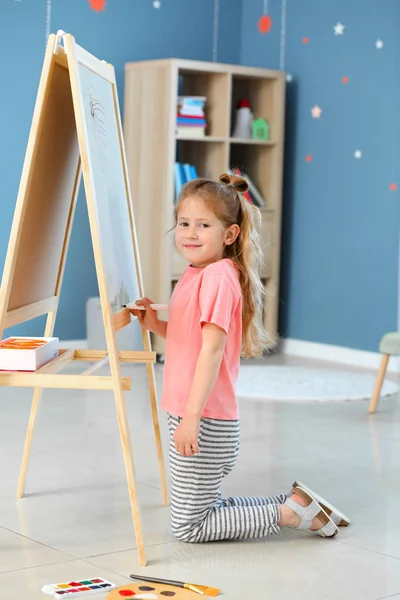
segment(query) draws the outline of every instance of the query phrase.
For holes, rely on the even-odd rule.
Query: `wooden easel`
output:
[[[124,396],[124,390],[130,390],[131,379],[121,376],[120,362],[139,363],[146,364],[148,384],[164,504],[168,504],[166,481],[159,425],[154,371],[155,353],[151,351],[150,336],[146,331],[142,333],[144,351],[118,351],[115,333],[131,322],[131,315],[127,309],[112,310],[105,268],[105,249],[102,245],[93,166],[83,112],[79,73],[82,66],[111,87],[115,113],[112,123],[116,124],[120,153],[119,157],[126,199],[126,214],[130,229],[131,257],[127,269],[135,272],[139,295],[143,295],[142,278],[123,139],[113,67],[99,60],[78,46],[72,36],[60,32],[49,37],[30,133],[6,258],[0,292],[0,338],[4,329],[42,315],[47,315],[44,336],[52,336],[58,307],[65,264],[82,170],[83,174],[107,346],[107,350],[60,350],[59,356],[34,373],[0,372],[0,386],[34,387],[33,398],[17,492],[18,499],[23,496],[32,439],[42,388],[56,388],[109,390],[114,392],[129,494],[140,564],[145,566],[146,560],[137,497],[135,476]],[[73,359],[94,363],[80,375],[61,374],[62,369]],[[94,373],[109,360],[111,376],[99,376]]]

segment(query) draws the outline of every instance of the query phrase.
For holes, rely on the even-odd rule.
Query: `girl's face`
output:
[[[225,246],[232,244],[239,234],[240,230],[238,225],[232,225],[226,229],[223,224],[199,197],[187,197],[184,202],[178,214],[178,220],[175,235],[176,246],[180,254],[194,267],[204,267],[223,258]]]

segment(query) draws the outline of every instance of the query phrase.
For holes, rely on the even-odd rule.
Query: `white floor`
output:
[[[247,400],[241,407],[242,437],[241,455],[234,472],[227,480],[223,491],[227,494],[263,495],[287,490],[294,479],[299,478],[338,506],[354,520],[335,540],[326,540],[287,529],[277,536],[257,541],[191,545],[176,542],[170,532],[168,509],[162,507],[157,463],[142,367],[124,367],[124,374],[133,375],[134,387],[127,397],[148,562],[146,569],[138,565],[113,398],[110,393],[46,391],[39,414],[24,499],[16,502],[15,494],[30,405],[31,390],[0,388],[0,600],[46,599],[40,588],[47,583],[101,576],[119,585],[129,582],[129,573],[140,573],[220,587],[226,599],[255,598],[277,600],[374,600],[400,597],[400,408],[398,398],[392,397],[382,402],[375,417],[368,417],[367,402],[316,404],[261,403]],[[267,360],[276,363],[311,364],[277,356]],[[166,450],[166,422],[162,414],[162,427]],[[161,367],[157,367],[157,379],[161,381]]]

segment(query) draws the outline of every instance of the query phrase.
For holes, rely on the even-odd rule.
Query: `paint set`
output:
[[[54,597],[63,599],[72,597],[79,598],[87,594],[102,593],[107,592],[107,600],[123,600],[124,598],[134,600],[163,600],[168,597],[177,600],[192,600],[196,593],[204,597],[217,596],[220,591],[219,589],[201,585],[137,575],[131,575],[131,579],[137,579],[140,583],[130,584],[117,588],[116,585],[99,577],[95,578],[45,585],[42,589],[42,591]]]
[[[13,371],[35,371],[58,356],[59,350],[59,339],[54,337],[10,337],[0,341],[0,370]]]
[[[99,577],[94,578],[46,585],[41,589],[45,593],[51,595],[56,598],[73,598],[71,597],[79,598],[84,595],[111,591],[116,585]]]

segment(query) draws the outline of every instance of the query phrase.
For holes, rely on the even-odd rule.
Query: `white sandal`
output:
[[[304,490],[317,501],[335,524],[340,527],[345,527],[349,525],[351,521],[347,516],[316,493],[304,484],[297,479],[293,484],[292,488],[299,487]]]
[[[309,493],[301,487],[297,486],[291,491],[301,497],[306,502],[306,506],[302,506],[294,501],[289,497],[284,504],[289,507],[292,511],[300,517],[301,521],[300,525],[294,528],[301,530],[307,530],[312,534],[324,537],[333,537],[338,534],[338,529],[336,525],[323,509]],[[318,518],[324,525],[318,530],[310,530],[314,518]]]

